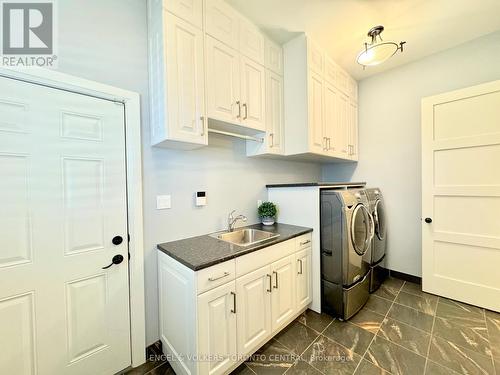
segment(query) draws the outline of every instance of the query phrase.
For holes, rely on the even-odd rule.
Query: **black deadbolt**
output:
[[[432,219],[430,218],[425,218],[425,222],[428,223],[432,223]]]
[[[105,267],[102,267],[102,269],[107,269],[111,267],[113,265],[117,265],[123,262],[124,258],[122,255],[118,254],[119,255],[115,255],[112,259],[112,263],[109,265]]]
[[[112,239],[112,243],[115,245],[119,245],[123,242],[123,238],[120,236],[116,236]]]

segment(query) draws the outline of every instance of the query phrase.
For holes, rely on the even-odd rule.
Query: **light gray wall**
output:
[[[146,308],[147,342],[152,343],[158,339],[158,315],[156,277],[156,244],[175,239],[212,232],[224,227],[228,211],[235,209],[248,216],[250,223],[256,222],[256,200],[266,198],[265,183],[319,180],[321,176],[320,165],[264,159],[250,159],[245,156],[245,142],[219,137],[210,137],[210,146],[199,150],[191,151],[178,151],[154,148],[149,145],[146,0],[67,0],[59,2],[59,71],[141,93],[142,116],[145,260],[146,284]],[[172,210],[157,211],[155,208],[157,194],[172,194]],[[207,190],[208,206],[201,208],[194,207],[193,193],[199,190]]]
[[[500,79],[500,31],[481,38],[361,81],[359,87],[359,161],[357,165],[328,165],[323,168],[323,181],[367,181],[369,185],[380,187],[386,200],[388,220],[388,265],[391,269],[419,276],[421,275],[421,180],[420,120],[421,98],[456,89]],[[411,48],[410,40],[407,48]]]

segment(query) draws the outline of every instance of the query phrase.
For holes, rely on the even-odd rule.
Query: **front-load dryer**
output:
[[[372,240],[371,249],[370,270],[371,268],[370,281],[370,293],[376,291],[387,276],[388,272],[385,266],[385,259],[387,243],[387,231],[385,207],[383,196],[379,188],[367,188],[365,191],[369,201],[370,211],[374,221],[374,235]]]
[[[342,319],[348,319],[361,309],[369,297],[370,250],[374,229],[373,219],[369,210],[369,204],[364,190],[326,190],[321,190],[320,219],[322,298],[322,310]]]

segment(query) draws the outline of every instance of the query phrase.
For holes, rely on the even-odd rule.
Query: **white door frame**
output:
[[[141,124],[140,119],[140,95],[135,92],[125,90],[51,70],[39,68],[19,69],[0,68],[0,77],[15,79],[31,83],[120,102],[124,104],[125,112],[126,154],[128,223],[130,238],[129,246],[130,258],[129,264],[130,286],[129,304],[130,308],[131,354],[131,363],[133,368],[145,362],[145,310],[144,287],[144,260],[142,182]]]

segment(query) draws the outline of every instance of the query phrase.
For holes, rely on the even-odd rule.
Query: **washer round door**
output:
[[[385,209],[383,201],[377,199],[374,209],[373,217],[374,221],[375,228],[375,232],[379,240],[384,240],[384,239],[386,235],[386,218]]]
[[[363,204],[358,204],[355,208],[352,215],[351,220],[351,242],[356,253],[361,256],[364,255],[369,248],[371,240],[371,220],[369,212]]]

